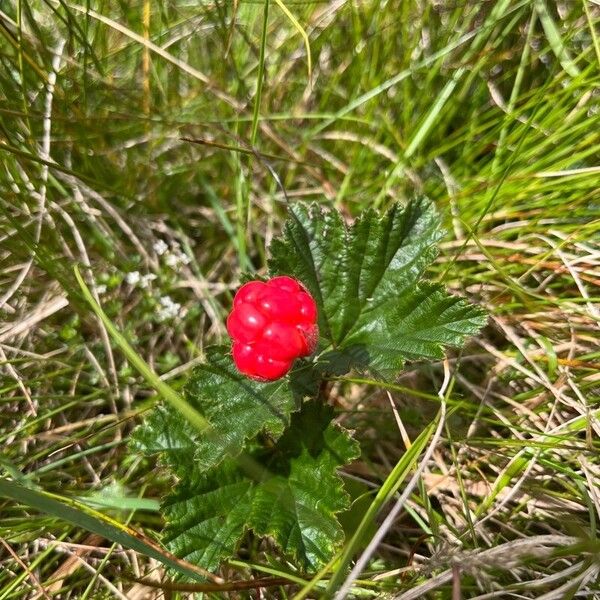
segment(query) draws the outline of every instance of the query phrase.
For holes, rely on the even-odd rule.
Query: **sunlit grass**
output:
[[[314,201],[341,209],[349,219],[363,209],[426,193],[444,214],[448,232],[431,274],[490,310],[489,326],[459,355],[448,357],[453,389],[447,400],[450,415],[432,457],[397,521],[352,589],[357,594],[418,598],[429,592],[449,598],[459,582],[463,597],[482,597],[496,589],[528,597],[599,593],[596,532],[600,512],[598,448],[599,423],[600,225],[600,14],[595,3],[507,2],[480,3],[344,2],[270,2],[212,3],[148,0],[132,3],[7,1],[0,5],[0,361],[2,368],[0,403],[1,475],[25,487],[79,500],[153,537],[162,527],[155,503],[173,484],[156,465],[126,450],[127,436],[152,401],[153,391],[135,371],[83,297],[71,267],[77,264],[92,295],[151,370],[177,391],[207,344],[225,340],[223,321],[242,272],[264,269],[268,242],[278,234],[287,201]],[[1,501],[0,599],[59,594],[65,598],[118,597],[141,589],[133,578],[164,572],[157,563],[111,543],[65,521],[33,511],[22,502]],[[364,457],[346,475],[359,499],[349,521],[356,526],[412,443],[437,414],[444,365],[411,365],[399,380],[382,386],[359,375],[332,384],[342,423],[356,431]],[[312,597],[305,584],[313,577],[279,561],[271,546],[249,538],[236,561],[219,573],[225,580],[282,576],[295,585],[264,588],[266,598]],[[321,591],[335,574],[335,566],[313,583]],[[300,30],[308,36],[311,57],[310,80],[306,45]],[[398,409],[401,426],[394,420],[388,392]]]

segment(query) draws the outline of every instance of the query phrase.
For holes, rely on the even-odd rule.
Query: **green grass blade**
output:
[[[102,536],[111,541],[122,545],[155,559],[164,565],[182,574],[201,581],[207,574],[197,567],[180,560],[166,552],[150,539],[131,528],[76,501],[45,492],[38,491],[27,488],[5,479],[0,479],[0,496],[7,498],[26,505],[36,510],[63,520],[88,531]]]
[[[544,0],[535,0],[535,8],[538,14],[543,28],[551,48],[564,70],[572,77],[577,77],[581,72],[573,60],[564,43],[557,26],[548,9]]]
[[[330,596],[338,588],[345,578],[347,568],[355,554],[366,544],[366,537],[373,522],[385,504],[390,501],[402,483],[409,475],[416,463],[421,453],[427,445],[433,433],[436,423],[432,422],[429,426],[424,429],[397,463],[382,485],[361,521],[356,531],[345,547],[339,561],[335,567],[335,571],[328,585],[327,592]]]
[[[111,337],[125,355],[129,361],[152,387],[170,404],[184,416],[192,425],[202,432],[207,431],[210,425],[202,415],[186,402],[186,400],[171,387],[159,378],[145,361],[133,348],[126,339],[117,329],[99,304],[95,300],[80,273],[78,268],[74,267],[75,276],[83,294],[86,300],[95,314],[103,323]]]

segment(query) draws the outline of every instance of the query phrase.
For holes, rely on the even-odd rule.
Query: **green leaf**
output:
[[[479,308],[469,304],[461,298],[447,294],[443,287],[427,283],[421,283],[398,298],[394,305],[379,312],[378,317],[372,319],[370,326],[356,327],[343,343],[347,347],[366,347],[369,354],[369,365],[372,370],[383,372],[391,372],[401,367],[404,360],[433,359],[444,358],[443,345],[459,346],[467,336],[477,333],[486,320],[486,316]]]
[[[252,380],[242,374],[235,368],[228,348],[214,348],[207,351],[207,362],[195,369],[185,389],[187,399],[207,417],[211,425],[209,434],[200,438],[195,454],[195,459],[201,469],[207,469],[216,465],[227,455],[234,457],[242,451],[246,442],[262,432],[269,434],[272,438],[277,439],[289,423],[291,413],[296,407],[295,399],[285,378],[269,383],[263,383]]]
[[[253,483],[243,475],[230,458],[208,474],[192,472],[179,484],[173,494],[167,497],[162,507],[167,526],[162,540],[173,554],[179,557],[187,557],[188,561],[211,571],[215,571],[223,559],[233,556],[245,530],[246,514],[253,495]]]
[[[168,525],[165,534],[165,543],[174,554],[209,570],[216,569],[221,561],[233,555],[249,529],[257,535],[271,537],[284,552],[306,568],[315,569],[327,562],[343,541],[343,531],[335,515],[348,507],[349,501],[336,469],[358,456],[358,446],[346,432],[331,422],[332,412],[315,401],[304,404],[301,412],[294,415],[292,425],[268,455],[269,474],[260,480],[254,480],[245,475],[231,459],[209,473],[190,473],[178,486],[174,494],[167,498],[163,508]],[[301,432],[307,432],[303,439]]]
[[[385,374],[399,370],[406,359],[437,358],[443,356],[443,345],[461,345],[466,337],[477,332],[485,322],[485,313],[462,299],[447,294],[442,287],[419,282],[426,268],[436,256],[438,242],[442,235],[439,219],[433,206],[427,199],[413,201],[405,207],[395,204],[382,216],[371,210],[366,211],[348,227],[336,211],[324,211],[317,205],[294,205],[281,237],[271,244],[270,270],[272,274],[289,274],[301,280],[315,297],[319,310],[319,324],[322,338],[329,347],[321,358],[328,371],[343,372],[354,366]]]
[[[159,454],[162,461],[178,475],[183,475],[194,468],[194,453],[199,441],[198,432],[183,418],[179,412],[173,410],[169,405],[159,404],[152,411],[143,423],[134,430],[129,443],[133,449],[149,455]]]
[[[236,457],[242,452],[247,442],[261,433],[265,433],[275,440],[281,436],[297,403],[288,381],[284,378],[272,383],[262,383],[251,380],[238,372],[233,363],[228,348],[215,347],[207,350],[207,362],[195,368],[185,388],[186,401],[206,417],[211,425],[203,435],[197,432],[175,412],[163,405],[157,408],[144,424],[134,432],[134,446],[148,454],[161,453],[164,461],[178,474],[185,474],[191,469],[198,471],[208,470],[216,466],[227,457]]]
[[[322,433],[322,447],[313,455],[310,448],[304,446],[300,454],[290,460],[289,476],[275,477],[257,487],[250,524],[255,531],[262,535],[272,535],[285,552],[294,556],[303,565],[316,569],[329,561],[344,539],[343,529],[334,515],[347,509],[349,505],[349,498],[336,471],[337,467],[359,456],[358,447],[345,432],[331,423]],[[295,429],[296,436],[304,429]]]

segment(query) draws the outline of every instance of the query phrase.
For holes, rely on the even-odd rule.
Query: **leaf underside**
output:
[[[272,242],[269,266],[272,275],[285,273],[301,280],[318,302],[322,355],[320,359],[325,365],[325,370],[343,372],[352,366],[384,376],[393,375],[408,360],[443,357],[443,346],[460,346],[465,338],[476,333],[485,324],[485,313],[461,298],[447,294],[443,287],[420,282],[425,270],[434,260],[442,233],[436,211],[428,199],[414,200],[406,206],[394,205],[382,216],[371,210],[366,211],[351,225],[347,227],[338,211],[324,211],[317,205],[294,205],[281,237]]]

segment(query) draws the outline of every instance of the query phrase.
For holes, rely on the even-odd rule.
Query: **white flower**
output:
[[[191,262],[191,258],[180,250],[179,247],[175,247],[172,252],[168,253],[165,258],[165,264],[170,267],[174,269],[181,265],[186,265]]]
[[[175,253],[170,253],[166,255],[165,262],[166,265],[173,268],[177,266],[178,262],[178,257]]]
[[[153,248],[156,253],[160,256],[161,256],[168,250],[168,246],[163,240],[159,239],[153,244]]]
[[[161,306],[157,314],[158,321],[164,321],[168,319],[171,319],[178,315],[181,309],[181,304],[174,302],[170,296],[164,296],[159,299],[159,303]]]
[[[140,284],[140,288],[144,289],[148,287],[150,282],[156,279],[157,277],[158,276],[152,273],[148,273],[141,277]]]
[[[128,272],[125,277],[126,281],[129,285],[135,286],[140,280],[140,274],[137,270],[132,272]]]
[[[107,289],[107,286],[103,284],[96,286],[96,291],[99,295],[105,293]]]
[[[137,286],[138,284],[141,289],[146,289],[149,285],[151,281],[157,279],[157,275],[153,273],[149,273],[142,275],[137,271],[133,271],[126,274],[125,279],[128,284],[132,286]]]

